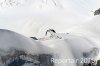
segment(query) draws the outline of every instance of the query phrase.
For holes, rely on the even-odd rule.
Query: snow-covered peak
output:
[[[2,8],[15,7],[23,5],[25,2],[25,0],[0,0],[0,7]]]
[[[61,2],[60,4],[59,0],[34,0],[32,5],[34,9],[35,8],[50,8],[61,7]]]
[[[28,7],[30,5],[34,8],[50,8],[61,7],[61,2],[60,4],[59,0],[0,0],[0,7],[3,8],[16,7],[18,7],[28,4]]]

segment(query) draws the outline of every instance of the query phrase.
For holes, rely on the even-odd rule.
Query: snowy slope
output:
[[[100,34],[99,36],[100,32],[100,28],[99,30],[100,26],[99,28],[100,21],[99,17],[100,18],[99,14],[98,16],[96,16],[92,19],[89,21],[88,21],[85,23],[78,26],[76,26],[68,30],[68,32],[70,32],[74,34],[81,35],[82,37],[82,35],[87,37],[88,38],[92,39],[93,37],[95,39],[94,42],[95,40],[100,38]]]
[[[0,28],[12,30],[16,32],[20,33],[27,36],[37,36],[35,35],[40,36],[44,34],[45,33],[41,33],[44,32],[49,28],[53,28],[59,32],[66,32],[67,30],[68,29],[76,25],[82,24],[84,22],[90,19],[91,17],[92,12],[90,11],[94,10],[93,11],[99,7],[99,0],[95,1],[91,0],[87,1],[87,0],[86,1],[80,0],[81,1],[77,0],[14,0],[14,3],[13,0],[11,0],[12,6],[10,5],[9,7],[8,3],[9,5],[9,0],[5,0],[8,2],[6,2],[3,0],[0,2],[4,4],[1,5],[5,7],[0,7],[0,22],[2,22],[1,26],[0,27]],[[15,5],[16,3],[20,3],[20,5]],[[95,6],[93,5],[96,4]],[[87,6],[88,4],[88,8]]]
[[[92,15],[94,10],[100,7],[100,3],[99,5],[100,0],[95,0],[97,1],[91,0],[11,0],[10,4],[9,1],[10,0],[6,0],[6,2],[3,0],[1,0],[0,3],[0,28],[3,29],[8,29],[16,32],[22,34],[22,35],[17,34],[12,32],[1,30],[0,34],[1,36],[0,40],[2,43],[0,44],[3,44],[0,48],[7,50],[11,47],[15,47],[16,48],[21,49],[34,54],[38,52],[38,53],[43,52],[57,53],[61,59],[66,58],[74,58],[73,56],[74,54],[75,58],[79,59],[84,56],[82,56],[83,52],[84,52],[88,50],[91,50],[87,52],[91,52],[96,46],[97,49],[96,43],[99,47],[100,40],[99,42],[100,37],[99,34],[100,33],[99,28],[99,23],[100,19],[99,18],[100,16],[97,16],[93,18],[92,19],[93,15]],[[41,41],[37,42],[28,38],[24,37],[25,36],[26,36],[31,37],[29,36],[43,37],[45,33],[49,28],[52,28],[56,30],[58,34],[59,33],[64,33],[68,32],[73,35],[72,36],[68,36],[64,35],[65,36],[63,40],[58,40],[52,39],[54,40]],[[61,66],[69,65],[73,66],[77,64],[70,64],[63,63],[65,64],[61,64]],[[61,54],[60,51],[62,51],[64,51],[65,49],[67,50]],[[85,48],[85,44],[89,46]],[[45,48],[49,51],[47,51],[44,49],[42,48]],[[94,57],[94,54],[92,54],[92,57]],[[36,52],[34,51],[32,50],[36,50]],[[79,66],[82,64],[78,64]],[[80,51],[77,53],[75,52]],[[4,41],[5,39],[6,41],[6,42]],[[79,48],[76,47],[80,46],[79,47]],[[59,51],[55,51],[58,50],[60,50]],[[67,51],[68,53],[68,54],[66,53]],[[41,48],[42,50],[39,49]],[[50,50],[52,49],[53,51]],[[24,36],[22,36],[23,34]],[[67,36],[67,40],[66,38]],[[64,53],[64,55],[62,54]],[[89,21],[90,20],[92,21]],[[82,37],[79,37],[80,36]],[[28,45],[29,44],[31,45]],[[59,48],[60,47],[62,48]]]
[[[52,38],[50,39],[46,39],[47,37],[46,38],[45,36],[45,40],[40,40],[43,44],[44,45],[51,48],[54,52],[54,54],[58,54],[60,56],[55,59],[60,59],[58,58],[63,59],[69,59],[70,57],[70,59],[74,58],[75,60],[79,59],[78,60],[77,62],[73,62],[77,64],[77,66],[82,66],[84,62],[84,60],[82,64],[81,61],[81,60],[85,58],[92,58],[97,59],[99,53],[99,49],[96,44],[92,41],[91,42],[90,38],[85,37],[76,35],[66,34],[56,34],[60,37],[62,37],[62,39],[59,39],[55,38],[57,39]],[[72,52],[73,56],[73,57],[70,55],[68,54],[72,54],[69,52]],[[70,65],[74,63],[69,63],[67,64]],[[67,63],[63,63],[66,65]],[[71,51],[68,50],[69,48],[70,50]],[[84,54],[85,52],[85,56]],[[61,64],[62,66],[62,63]]]
[[[69,48],[69,44],[68,44],[63,40],[58,40],[60,39],[56,40],[53,40],[41,41],[42,42],[44,46],[46,46],[52,49],[54,53],[54,59],[64,60],[63,59],[65,60],[66,59],[74,59],[74,57],[70,47]],[[71,63],[69,60],[68,62],[62,61],[64,62],[57,61],[59,62],[54,62],[55,64],[55,66],[64,66],[68,65],[72,66],[76,66],[76,63]],[[69,49],[70,49],[70,50],[69,51]]]
[[[33,63],[33,64],[36,62],[31,60],[37,60],[35,58],[40,54],[48,54],[53,55],[51,49],[42,45],[40,42],[36,42],[36,41],[29,39],[31,38],[24,37],[24,36],[14,32],[7,30],[0,29],[0,37],[1,35],[0,40],[0,66],[12,66],[12,65],[7,65],[10,64],[16,60],[20,63],[17,64],[20,64],[23,60],[20,61],[18,60],[20,56],[21,59],[23,59],[27,61],[26,63],[28,63],[28,61],[32,61],[29,63]],[[32,65],[27,65],[30,66],[34,66]],[[14,64],[13,66],[16,66]],[[23,65],[18,65],[21,66]]]
[[[68,30],[68,32],[69,32],[75,35],[85,36],[86,37],[95,43],[95,45],[97,45],[99,49],[100,47],[100,34],[99,36],[100,32],[100,25],[99,27],[100,21],[100,15],[96,16],[94,18],[87,22],[78,26],[74,27],[73,28]],[[100,55],[99,53],[98,59],[100,59]]]
[[[66,43],[63,41],[62,40],[60,41],[59,40],[56,42],[58,42],[59,41],[59,43],[57,43],[56,43],[55,39],[54,41],[50,41],[52,42],[49,44],[54,43],[54,45],[58,44],[59,45],[58,47],[53,49],[54,48],[50,48],[50,46],[47,46],[42,43],[39,41],[34,41],[34,40],[23,36],[19,34],[8,30],[2,30],[4,29],[0,30],[0,36],[1,34],[0,43],[0,65],[5,66],[3,63],[3,61],[6,61],[6,64],[14,61],[13,60],[15,60],[15,57],[13,58],[14,53],[17,53],[14,51],[23,51],[28,54],[36,55],[41,54],[50,54],[54,56],[54,58],[56,58],[63,59],[67,57],[67,58],[72,59],[73,59],[73,55],[70,48],[69,49],[67,45],[65,48],[63,48],[63,52],[65,49],[65,52],[66,54],[61,53],[60,51],[62,51],[62,49],[59,49],[59,46],[60,46],[64,47]],[[55,64],[55,66],[64,66],[69,65],[69,64],[70,63],[63,64],[65,63],[57,64],[59,63]],[[14,59],[12,60],[11,60],[8,58],[7,60],[7,56],[10,56],[10,54],[12,58],[10,59]],[[77,65],[73,63],[71,64],[70,65],[70,66],[75,66]],[[5,60],[2,60],[3,57],[5,57]],[[26,57],[23,58],[27,58],[28,61],[28,58]],[[32,66],[34,65],[30,65],[28,66]]]
[[[1,43],[0,43],[0,49],[5,51],[10,50],[11,48],[15,48],[15,49],[24,50],[30,53],[35,53],[35,51],[32,50],[38,49],[35,47],[34,46],[36,46],[36,43],[30,40],[27,38],[19,34],[16,33],[8,30],[3,30],[3,29],[0,29],[0,35],[1,35],[0,41]],[[22,49],[22,47],[24,48]],[[30,45],[27,44],[30,44]],[[30,46],[30,45],[32,45]],[[24,47],[23,47],[24,46]],[[34,48],[33,47],[34,47]]]
[[[56,59],[62,59],[60,60],[67,59],[78,59],[78,62],[74,63],[76,62],[69,62],[71,61],[63,62],[61,63],[57,62],[53,65],[58,66],[64,66],[68,65],[73,66],[79,66],[83,64],[83,63],[81,64],[80,62],[81,58],[96,58],[96,57],[98,54],[98,49],[96,45],[95,46],[94,42],[91,41],[84,37],[72,35],[69,35],[65,34],[67,35],[62,34],[63,37],[63,35],[67,37],[60,39],[54,39],[53,40],[51,39],[43,41],[41,40],[34,41],[36,40],[25,37],[24,36],[14,32],[7,30],[2,30],[4,29],[0,30],[0,36],[1,34],[0,43],[0,55],[1,59],[4,55],[5,58],[10,55],[12,55],[16,52],[15,51],[19,50],[20,51],[24,51],[25,53],[34,55],[41,54],[49,54],[54,55],[52,56]],[[86,56],[86,57],[82,54],[87,53],[85,54]],[[2,61],[0,60],[1,61],[0,63],[2,66]],[[88,46],[86,49],[86,45]],[[7,60],[6,61],[7,63]],[[11,61],[12,63],[12,60]]]

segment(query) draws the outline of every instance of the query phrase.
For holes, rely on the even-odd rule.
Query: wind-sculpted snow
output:
[[[58,52],[62,50],[58,48],[60,47],[54,49],[49,47],[50,46],[47,46],[42,43],[41,42],[41,41],[36,40],[38,41],[36,41],[30,38],[25,37],[19,34],[8,30],[0,29],[0,37],[1,35],[0,40],[0,65],[3,66],[16,66],[14,65],[23,66],[39,66],[40,64],[44,66],[54,66],[52,65],[59,66],[57,65],[61,66],[59,65],[64,66],[66,66],[66,64],[69,65],[69,63],[63,64],[65,63],[60,64],[56,64],[58,65],[51,63],[51,58],[63,58],[63,59],[67,57],[68,58],[74,59],[73,58],[73,56],[70,50],[70,48],[68,49],[66,48],[67,46],[63,49],[64,50],[62,51],[67,50],[69,54],[66,53],[65,55],[59,53],[61,52]],[[59,41],[59,45],[63,47],[64,47],[65,42],[61,41]],[[69,66],[76,66],[76,64],[72,64]],[[59,49],[59,51],[55,51],[58,49]],[[57,40],[53,41],[56,42],[56,41]],[[49,61],[46,61],[47,60]]]
[[[55,60],[58,59],[58,62],[52,61],[56,64],[53,65],[58,66],[64,66],[68,65],[72,66],[76,66],[76,63],[73,62],[73,63],[69,61],[70,62],[66,62],[65,60],[65,62],[62,60],[73,59],[74,59],[74,57],[72,53],[71,48],[69,48],[69,44],[68,44],[63,40],[56,39],[58,40],[54,39],[56,40],[51,40],[41,41],[43,44],[44,45],[52,49],[54,53],[54,58]],[[59,60],[61,60],[64,62],[59,62]]]
[[[97,57],[99,53],[99,49],[98,48],[95,44],[95,43],[88,39],[88,38],[80,36],[67,34],[56,34],[60,37],[62,37],[62,39],[56,38],[55,39],[55,35],[53,38],[49,39],[50,38],[46,39],[44,38],[48,38],[46,37],[43,38],[46,40],[41,40],[41,41],[43,44],[44,45],[48,47],[50,47],[54,52],[56,56],[56,54],[60,57],[54,57],[57,59],[70,59],[68,58],[73,59],[74,57],[74,59],[79,61],[75,62],[77,66],[82,66],[85,62],[81,60],[87,58],[89,60],[90,59],[94,59],[94,61]],[[67,63],[69,64],[67,65],[71,65],[71,63]],[[64,63],[66,65],[68,64],[66,63]],[[63,64],[63,63],[61,63],[62,66]],[[69,48],[70,50],[71,51],[68,50]]]
[[[0,52],[1,52],[0,56],[3,56],[0,61],[6,59],[7,61],[8,59],[7,64],[15,62],[20,58],[18,57],[16,58],[18,59],[11,59],[13,62],[9,62],[10,58],[15,58],[16,56],[22,56],[20,60],[19,61],[25,56],[29,59],[33,60],[30,56],[31,54],[32,58],[34,56],[40,58],[41,56],[42,55],[37,56],[36,54],[47,54],[46,57],[47,55],[48,57],[48,53],[50,58],[53,57],[52,54],[54,55],[55,58],[59,59],[69,58],[74,59],[72,58],[78,59],[86,57],[94,58],[94,56],[98,54],[98,48],[93,44],[98,44],[99,47],[100,42],[100,38],[99,34],[100,32],[99,21],[99,16],[95,17],[92,22],[92,20],[88,23],[84,24],[81,24],[88,20],[92,17],[90,14],[91,13],[97,8],[100,7],[99,0],[94,1],[94,0],[71,0],[0,0],[0,23],[0,28],[5,29],[10,29],[8,30],[0,30]],[[52,28],[56,30],[57,32],[61,33],[66,33],[64,34],[62,35],[54,34],[56,35],[52,38],[46,37],[43,38],[44,35],[46,30]],[[57,66],[64,66],[69,65],[73,66],[78,65],[82,65],[78,62],[77,64],[73,63],[75,64],[68,63],[54,64]],[[41,37],[43,37],[38,40],[34,40],[23,36],[33,37],[31,36]],[[30,61],[26,61],[26,58],[21,61],[26,62],[28,62],[33,64],[34,63]],[[72,36],[68,36],[69,34],[73,34]],[[6,62],[1,62],[1,64],[4,63]],[[36,61],[37,63],[35,64],[40,64]],[[81,25],[78,27],[76,26]],[[69,33],[66,34],[68,31]],[[8,31],[11,30],[13,31]],[[16,32],[11,32],[14,31]],[[16,34],[19,33],[21,34]],[[16,53],[18,52],[19,54]],[[74,27],[75,25],[75,29]]]
[[[0,65],[5,66],[12,66],[16,65],[21,66],[27,66],[25,65],[32,66],[37,66],[41,65],[46,66],[64,66],[68,65],[73,66],[80,66],[84,64],[84,62],[81,63],[81,58],[93,58],[95,59],[97,57],[98,53],[98,49],[94,44],[94,43],[86,38],[78,36],[67,34],[69,33],[65,34],[54,34],[56,35],[51,37],[53,38],[43,40],[37,39],[39,40],[34,40],[33,38],[29,38],[25,37],[24,36],[14,32],[7,30],[1,29],[0,32]],[[75,60],[73,61],[68,61],[69,58],[69,60]],[[60,36],[58,37],[58,40],[57,37],[55,36]],[[49,37],[45,37],[43,38],[47,38]],[[62,36],[67,36],[65,37]],[[59,38],[60,37],[61,37],[63,38]],[[66,60],[67,60],[67,61],[63,61]],[[47,60],[49,61],[46,61]]]
[[[44,62],[40,60],[45,59],[45,57],[50,57],[49,60],[53,57],[52,52],[50,49],[40,44],[40,43],[30,39],[31,38],[24,37],[24,36],[11,31],[7,30],[0,29],[0,66],[16,66],[14,65],[23,66],[21,65],[35,66],[39,64],[45,64],[46,61],[44,61]],[[49,62],[50,64],[50,61],[46,62],[48,63]]]
[[[9,31],[9,30],[3,30],[3,29],[0,29],[0,35],[1,35],[0,41],[1,43],[0,43],[0,49],[3,49],[3,50],[9,50],[10,48],[16,48],[16,49],[27,50],[27,52],[31,53],[30,52],[35,52],[35,51],[30,51],[31,50],[37,49],[36,47],[33,46],[36,46],[36,43],[31,41],[31,40],[29,40],[28,38],[24,37],[25,36],[19,35],[20,34],[14,33],[15,32]],[[32,45],[31,47],[30,45]],[[27,44],[30,44],[30,45]],[[24,47],[22,48],[22,47]],[[34,47],[34,48],[33,47]]]
[[[96,44],[94,45],[97,45],[100,50],[100,44],[99,46],[100,42],[100,25],[99,27],[100,21],[100,16],[98,16],[100,15],[96,16],[92,19],[89,21],[85,23],[80,25],[68,30],[68,32],[72,33],[72,34],[80,36],[78,35],[83,36],[84,36],[88,38],[90,40]],[[98,60],[100,58],[100,54],[99,53]]]
[[[89,40],[88,39],[88,38],[77,36],[70,36],[70,38],[69,36],[67,40],[66,38],[66,42],[69,43],[70,47],[70,49],[71,47],[75,58],[79,59],[79,61],[77,64],[79,65],[77,66],[81,66],[82,64],[80,62],[82,59],[83,58],[94,58],[94,59],[98,56],[99,52],[99,50],[95,44],[95,43]]]
[[[87,22],[78,26],[72,28],[68,30],[68,32],[78,35],[84,36],[97,43],[98,43],[100,36],[99,33],[100,35],[100,31],[99,27],[100,29],[99,23],[100,25],[100,18],[99,20],[100,16],[98,16],[100,15],[94,17],[94,18]],[[98,45],[99,45],[100,44],[98,44]]]

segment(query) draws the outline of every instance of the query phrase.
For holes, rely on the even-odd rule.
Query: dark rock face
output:
[[[53,29],[48,29],[50,30],[47,30],[45,35],[47,35],[48,32],[52,32],[55,33],[57,32]]]
[[[27,52],[17,50],[13,50],[14,52],[15,53],[11,54],[10,53],[4,56],[1,56],[0,61],[1,62],[5,65],[3,66],[25,66],[23,65],[30,66],[53,66],[55,65],[51,62],[51,58],[53,58],[53,56],[49,54],[42,54],[34,55],[25,53]]]
[[[100,13],[100,8],[96,10],[95,9],[94,15],[99,15]]]
[[[100,66],[100,60],[98,60],[96,66]]]
[[[96,61],[92,60],[91,59],[89,63],[84,63],[83,66],[97,66],[95,65]]]
[[[21,66],[25,64],[25,60],[20,59],[16,59],[18,60],[15,60],[12,62],[7,65],[9,66]]]
[[[54,65],[51,61],[52,55],[45,54],[41,54],[40,56],[39,54],[39,60],[41,65],[39,66],[54,66]]]
[[[35,40],[39,40],[35,37],[29,37]]]

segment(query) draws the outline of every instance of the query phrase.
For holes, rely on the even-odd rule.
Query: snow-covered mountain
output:
[[[21,5],[16,6],[12,5],[13,6],[5,5],[8,7],[0,7],[0,22],[2,22],[1,26],[0,27],[0,28],[5,29],[13,30],[14,31],[22,34],[28,36],[37,36],[35,35],[39,36],[43,35],[45,31],[49,28],[53,28],[54,29],[58,32],[66,32],[67,30],[68,29],[72,27],[83,23],[91,18],[91,14],[92,14],[94,13],[90,11],[94,10],[93,11],[99,7],[99,0],[96,1],[92,0],[87,1],[87,0],[86,1],[80,0],[81,1],[75,0],[45,0],[6,0],[7,1],[3,0],[0,2],[3,3],[7,3],[5,2],[9,3],[15,3],[17,2],[23,4]],[[88,4],[88,8],[87,6]],[[9,2],[10,1],[12,2]],[[94,5],[95,4],[97,5]]]
[[[99,33],[100,33],[99,23],[100,19],[99,18],[100,16],[93,16],[93,12],[100,7],[100,0],[59,0],[0,0],[0,29],[8,29],[16,32],[19,33],[19,34],[15,34],[17,33],[6,31],[0,30],[1,32],[0,33],[1,37],[0,39],[1,43],[0,45],[3,44],[0,48],[0,49],[7,50],[11,47],[12,49],[12,47],[27,51],[28,52],[35,54],[39,53],[43,52],[46,53],[51,52],[48,54],[56,53],[59,55],[60,59],[67,58],[74,58],[79,59],[84,56],[87,56],[92,57],[96,56],[96,52],[97,50],[97,55],[100,47],[99,43],[100,43],[99,39],[100,39]],[[56,30],[58,34],[59,33],[66,33],[64,34],[63,34],[63,38],[59,39],[55,38],[43,41],[43,40],[36,41],[32,39],[28,38],[27,38],[28,37],[32,37],[33,36],[44,39],[44,38],[49,39],[46,37],[44,37],[46,30],[51,29],[51,28]],[[59,65],[61,64],[55,65],[58,66],[63,66],[68,65],[72,66],[79,65],[79,66],[82,64],[65,64],[67,63]],[[55,34],[57,35],[54,36],[61,36],[62,38],[62,35]],[[10,53],[15,52],[16,55],[16,53],[17,52],[13,51]],[[67,31],[69,35],[66,35]],[[36,50],[36,52],[34,51],[32,50]],[[22,34],[23,35],[18,35],[21,34]],[[9,51],[8,51],[8,53],[9,55]],[[100,56],[97,57],[100,58]],[[25,37],[24,36],[28,36],[26,37]],[[57,58],[59,59],[58,56]],[[63,53],[62,51],[63,49]],[[77,52],[78,50],[78,54]],[[63,54],[64,52],[64,56]],[[40,57],[39,55],[38,57]],[[87,46],[89,47],[86,47]],[[57,51],[58,50],[60,51]],[[64,51],[65,50],[67,51]],[[29,57],[28,58],[29,60]]]
[[[5,66],[16,66],[14,65],[23,66],[39,66],[39,64],[43,65],[48,66],[49,63],[49,66],[67,66],[65,65],[74,66],[81,66],[85,63],[83,61],[81,64],[81,58],[94,58],[94,59],[96,58],[98,54],[98,50],[99,50],[95,44],[91,41],[87,40],[87,38],[78,36],[69,35],[65,34],[66,35],[62,34],[63,37],[63,35],[67,37],[68,38],[59,39],[55,39],[51,40],[53,39],[45,40],[36,40],[29,38],[26,37],[15,32],[7,30],[2,30],[4,29],[0,30],[0,37],[1,35],[0,42],[0,65]],[[54,61],[53,59],[51,64],[51,57],[52,58],[56,59]],[[86,45],[88,46],[86,49]],[[68,61],[63,61],[66,60]],[[53,63],[53,65],[50,65],[52,64]],[[70,60],[67,60],[68,59]],[[72,60],[74,61],[71,61]]]

